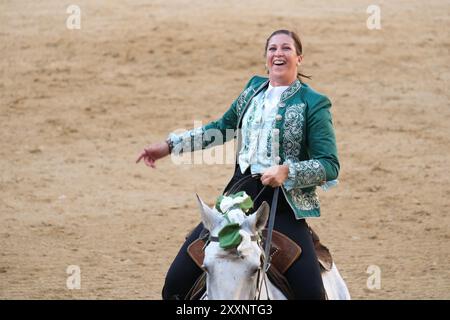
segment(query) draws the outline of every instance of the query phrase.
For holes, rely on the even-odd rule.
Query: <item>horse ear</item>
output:
[[[247,223],[249,228],[254,232],[258,232],[264,228],[267,222],[269,214],[269,206],[268,204],[265,200],[260,206],[257,211],[248,217],[245,222]]]
[[[201,213],[202,219],[203,224],[205,228],[211,232],[216,226],[220,224],[222,217],[220,216],[206,204],[202,201],[200,197],[196,194]]]

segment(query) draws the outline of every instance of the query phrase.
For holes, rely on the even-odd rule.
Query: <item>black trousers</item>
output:
[[[276,214],[274,229],[284,234],[290,238],[301,247],[302,251],[300,256],[284,274],[288,281],[293,291],[295,299],[305,300],[325,299],[325,292],[320,272],[319,264],[315,252],[311,235],[309,231],[307,223],[304,219],[297,220],[292,210],[286,200],[282,192],[280,190]],[[167,274],[162,292],[163,299],[183,299],[202,272],[192,260],[187,253],[187,247],[198,238],[203,226],[201,222],[189,236],[181,248],[169,269]],[[243,190],[254,199],[264,186],[261,183],[259,179],[251,179],[237,191]],[[253,206],[256,210],[264,200],[271,205],[273,194],[273,188],[267,187],[256,200]],[[234,175],[225,190],[226,191],[230,188],[240,179],[244,176],[250,174],[249,168],[243,175],[237,165]]]

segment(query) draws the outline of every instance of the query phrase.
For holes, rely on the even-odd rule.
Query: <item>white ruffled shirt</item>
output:
[[[272,149],[272,136],[273,124],[277,111],[277,106],[281,98],[282,94],[289,86],[279,86],[275,87],[269,84],[265,92],[261,92],[253,99],[248,111],[244,115],[242,127],[242,133],[245,138],[239,153],[238,161],[242,174],[246,171],[249,166],[252,174],[261,173],[266,169],[276,164],[273,158],[272,152],[268,151]]]

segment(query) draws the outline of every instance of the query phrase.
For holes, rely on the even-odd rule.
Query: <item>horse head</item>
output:
[[[210,243],[206,246],[203,267],[207,274],[206,282],[208,299],[254,299],[256,294],[258,275],[261,268],[261,259],[263,252],[260,246],[258,233],[264,228],[267,221],[269,213],[269,205],[265,202],[261,205],[256,212],[247,216],[241,209],[234,209],[226,218],[215,208],[211,208],[207,205],[197,196],[201,212],[203,224],[210,234]],[[219,240],[222,231],[226,227],[230,226],[230,218],[233,226],[237,228],[234,235],[239,239],[235,246],[224,248],[223,244]]]

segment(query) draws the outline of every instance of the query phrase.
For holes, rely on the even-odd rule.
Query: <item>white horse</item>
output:
[[[206,291],[202,299],[219,300],[252,300],[259,295],[260,299],[285,300],[286,298],[281,291],[270,282],[266,274],[259,293],[257,288],[258,274],[261,267],[261,257],[264,253],[257,240],[258,233],[265,227],[269,214],[269,206],[265,201],[255,213],[248,216],[240,210],[240,228],[239,233],[243,239],[237,249],[222,249],[217,241],[212,241],[206,246],[203,267],[207,274],[206,279]],[[328,271],[322,271],[322,278],[328,300],[350,300],[350,294],[344,281],[333,262],[332,270]],[[198,197],[204,227],[210,232],[210,239],[217,239],[219,231],[229,222],[215,208],[211,209]]]

